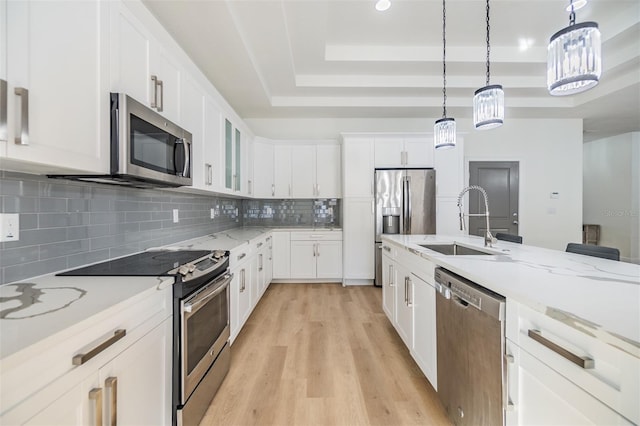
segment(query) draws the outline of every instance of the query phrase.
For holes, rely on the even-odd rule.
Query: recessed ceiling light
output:
[[[391,4],[390,0],[378,0],[375,6],[376,10],[381,11],[385,11],[389,9],[391,5]]]
[[[519,38],[519,50],[521,51],[525,51],[529,49],[529,48],[533,46],[535,40],[531,38]]]
[[[576,11],[582,8],[587,4],[587,0],[577,0],[573,2],[573,5],[571,4],[568,5],[565,10],[570,13],[573,6],[573,10]]]

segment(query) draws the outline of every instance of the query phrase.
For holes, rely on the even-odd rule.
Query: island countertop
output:
[[[383,235],[382,240],[394,244],[506,297],[530,307],[544,314],[564,322],[581,331],[595,336],[640,358],[640,265],[615,261],[502,241],[493,244],[493,248],[484,247],[483,238],[473,236],[417,235]],[[419,244],[445,244],[453,242],[496,254],[493,255],[445,255],[421,246]]]

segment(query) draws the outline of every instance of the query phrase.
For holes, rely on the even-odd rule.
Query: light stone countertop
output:
[[[502,241],[498,241],[493,248],[485,248],[482,237],[468,236],[417,235],[383,235],[382,240],[410,251],[510,299],[526,305],[539,312],[563,322],[576,329],[593,336],[640,358],[640,265],[615,261]],[[456,256],[444,255],[420,246],[419,244],[444,244],[453,242],[496,253],[496,255],[478,255]]]
[[[58,276],[55,273],[18,282],[0,285],[0,361],[63,331],[102,312],[109,310],[133,297],[161,289],[174,284],[174,277],[88,277]],[[246,244],[272,230],[292,231],[290,230],[321,232],[330,230],[321,228],[283,228],[241,227],[182,242],[163,247],[170,249],[203,250],[230,250]]]

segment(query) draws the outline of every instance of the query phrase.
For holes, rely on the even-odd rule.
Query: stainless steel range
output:
[[[146,252],[65,272],[57,275],[78,276],[175,276],[176,281],[173,287],[173,378],[172,383],[173,425],[198,425],[229,369],[230,361],[229,339],[230,333],[229,313],[230,293],[229,285],[233,276],[229,272],[229,251],[190,250],[180,251],[159,250]]]

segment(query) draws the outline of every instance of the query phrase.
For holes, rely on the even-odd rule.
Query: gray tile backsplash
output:
[[[0,171],[0,211],[4,213],[20,213],[20,241],[0,243],[0,284],[11,282],[141,251],[150,247],[165,245],[229,229],[243,225],[242,200],[219,197],[187,194],[165,190],[147,190],[124,188],[60,180],[51,180],[41,176]],[[172,223],[172,209],[179,209],[179,223]],[[210,219],[210,208],[215,210],[215,219]]]
[[[318,227],[340,227],[340,199],[320,199],[316,200],[308,199],[284,200],[272,200],[243,200],[243,221],[245,226],[258,226],[281,227],[299,226]]]

